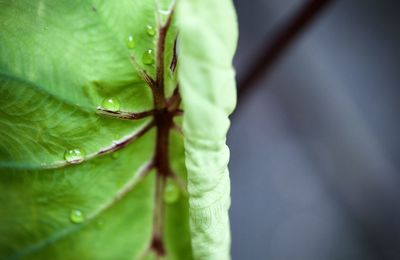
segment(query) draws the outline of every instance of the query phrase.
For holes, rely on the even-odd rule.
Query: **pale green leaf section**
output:
[[[230,184],[227,166],[229,158],[229,150],[225,143],[227,133],[230,123],[228,117],[233,110],[236,102],[236,92],[232,59],[236,48],[237,36],[237,25],[235,12],[231,0],[217,0],[186,1],[182,0],[178,3],[177,18],[177,25],[179,29],[179,78],[185,111],[183,129],[185,136],[186,166],[188,173],[188,178],[190,222],[193,252],[196,259],[223,260],[230,258],[230,233],[228,211],[230,204]]]
[[[110,259],[114,257],[120,259],[129,259],[141,253],[147,245],[151,233],[154,184],[153,176],[149,176],[136,184],[131,193],[115,204],[109,205],[118,192],[124,189],[128,182],[134,178],[142,166],[151,159],[151,146],[154,132],[150,132],[142,139],[116,154],[104,156],[81,164],[59,169],[41,170],[23,170],[13,169],[0,171],[0,259],[103,259]],[[74,210],[81,210],[85,221],[81,224],[72,223],[70,219],[70,213]]]
[[[136,122],[119,120],[96,114],[96,109],[105,97],[117,97],[121,103],[121,110],[139,112],[153,107],[149,89],[138,75],[138,66],[154,76],[154,66],[142,65],[141,56],[146,50],[155,48],[156,37],[150,37],[146,32],[146,25],[156,26],[155,1],[123,0],[119,1],[83,0],[58,1],[48,0],[0,0],[0,251],[0,259],[80,259],[84,260],[101,259],[139,259],[150,243],[154,206],[154,172],[131,186],[143,166],[153,157],[155,134],[153,130],[123,149],[115,153],[92,158],[77,165],[60,165],[65,150],[78,148],[91,155],[136,132],[151,120],[145,119]],[[168,259],[192,259],[189,230],[188,199],[183,193],[177,201],[166,206],[165,221],[165,243]],[[171,138],[171,157],[173,170],[185,180],[183,137],[175,134]],[[80,210],[84,216],[83,223],[73,223],[69,217],[73,210]],[[130,34],[136,39],[136,48],[129,49],[126,42]],[[174,35],[170,35],[167,54],[170,58]]]
[[[38,0],[32,1],[22,0],[20,1],[0,1],[0,19],[1,23],[0,46],[0,130],[0,167],[38,168],[44,164],[49,167],[62,161],[65,149],[81,148],[87,154],[92,154],[135,131],[147,122],[136,123],[116,121],[96,115],[96,109],[106,97],[115,97],[121,100],[121,110],[138,112],[151,108],[151,99],[149,89],[138,75],[137,66],[130,57],[134,57],[137,63],[153,75],[155,67],[142,65],[141,58],[145,50],[155,48],[155,39],[146,35],[146,24],[155,25],[155,4],[151,1],[120,1],[116,4],[110,1],[83,0],[63,1]],[[127,48],[127,39],[130,34],[137,40],[136,48],[132,49]]]

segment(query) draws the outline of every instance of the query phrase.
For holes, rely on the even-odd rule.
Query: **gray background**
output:
[[[400,104],[400,5],[399,1],[355,0],[333,2],[319,17],[294,43],[274,66],[267,77],[258,82],[256,87],[240,104],[232,118],[232,125],[228,138],[231,151],[232,207],[230,212],[232,229],[232,259],[305,260],[400,260],[400,124],[399,120]],[[241,32],[238,51],[235,61],[238,77],[242,76],[254,58],[263,48],[262,41],[291,16],[306,0],[236,0],[235,4],[237,8]]]

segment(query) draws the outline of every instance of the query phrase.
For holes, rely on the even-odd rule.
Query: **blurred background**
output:
[[[239,97],[239,104],[233,117],[228,140],[231,151],[232,206],[230,211],[232,231],[232,256],[234,260],[262,259],[271,260],[400,260],[400,122],[400,1],[391,0],[364,0],[360,1],[332,1],[291,44],[245,95]],[[248,73],[252,63],[265,51],[265,46],[302,6],[307,5],[308,0],[236,0],[240,31],[240,40],[235,62],[239,81]]]

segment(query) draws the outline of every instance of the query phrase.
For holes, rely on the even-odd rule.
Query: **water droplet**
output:
[[[133,49],[136,45],[136,41],[132,35],[129,35],[127,39],[127,46],[129,49]]]
[[[153,50],[150,49],[148,50],[143,54],[142,58],[142,62],[147,65],[150,65],[154,63],[154,59]]]
[[[163,198],[165,203],[171,204],[177,201],[180,195],[180,191],[178,187],[173,183],[171,182],[167,182],[165,189]]]
[[[79,149],[69,149],[71,150],[66,150],[64,154],[64,157],[67,162],[72,164],[79,163],[83,161],[85,155],[83,151]]]
[[[85,219],[83,214],[82,211],[78,210],[72,210],[70,213],[70,214],[69,218],[72,223],[77,224],[82,223]]]
[[[116,112],[120,110],[120,102],[117,98],[113,97],[107,97],[109,98],[105,98],[102,103],[102,107],[103,109],[111,111]]]
[[[148,35],[150,36],[154,36],[156,32],[154,28],[150,25],[147,25],[147,30],[146,30]]]

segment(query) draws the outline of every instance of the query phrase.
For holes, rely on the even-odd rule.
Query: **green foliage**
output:
[[[229,0],[204,0],[200,1],[182,1],[178,8],[178,24],[181,40],[181,51],[179,77],[179,81],[182,87],[182,96],[184,103],[185,117],[183,128],[186,135],[185,142],[186,165],[188,173],[188,187],[190,195],[190,219],[193,251],[196,259],[229,259],[230,240],[228,211],[230,204],[230,190],[228,168],[229,150],[225,143],[229,122],[228,116],[232,111],[236,103],[234,72],[231,63],[236,47],[237,35],[234,8]]]
[[[111,111],[143,112],[153,109],[152,91],[143,79],[142,69],[155,79],[156,75],[155,57],[157,48],[157,9],[154,1],[132,0],[111,1],[89,0],[56,1],[46,0],[24,0],[10,1],[0,0],[0,259],[139,259],[146,252],[152,239],[157,173],[154,169],[142,178],[143,168],[152,161],[156,144],[156,130],[152,129],[118,151],[102,154],[98,153],[135,135],[149,124],[151,117],[134,120],[123,120],[99,114],[97,108],[101,106]],[[179,190],[168,180],[164,196],[165,205],[163,233],[167,259],[229,259],[229,227],[227,214],[229,206],[228,150],[225,144],[225,138],[229,123],[228,116],[232,111],[235,101],[235,84],[231,63],[236,43],[236,22],[231,0],[206,0],[198,1],[180,0],[166,40],[165,53],[165,94],[170,97],[179,79],[184,111],[183,122],[184,139],[178,132],[171,132],[169,145],[171,169],[187,182],[188,193]],[[178,76],[168,68],[174,54],[174,40],[179,34],[178,63]],[[166,9],[171,2],[166,0],[160,3],[160,9]]]

